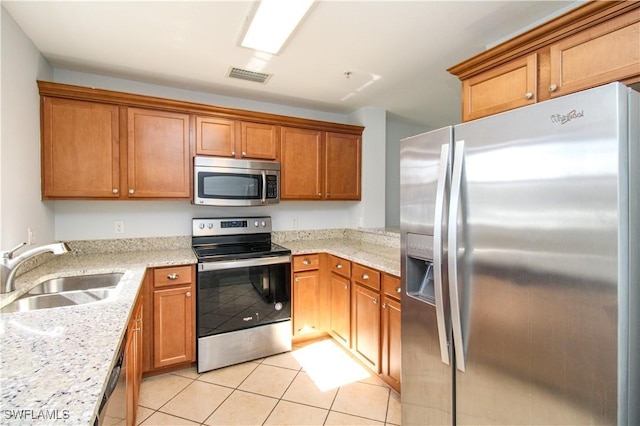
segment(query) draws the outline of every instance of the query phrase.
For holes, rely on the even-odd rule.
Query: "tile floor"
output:
[[[200,374],[193,368],[146,379],[142,382],[137,419],[139,425],[400,425],[400,396],[329,338],[301,345],[296,345],[291,352],[277,355]]]

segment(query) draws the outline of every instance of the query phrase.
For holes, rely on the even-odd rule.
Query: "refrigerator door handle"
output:
[[[435,202],[433,254],[434,258],[434,290],[438,333],[442,363],[450,365],[449,352],[449,344],[448,340],[443,292],[443,275],[442,271],[443,243],[443,238],[442,234],[443,228],[444,202],[446,185],[448,176],[449,160],[449,154],[450,148],[449,144],[442,144],[439,166]]]
[[[460,306],[458,287],[457,242],[457,224],[461,198],[461,190],[464,155],[464,141],[456,141],[454,154],[453,165],[451,195],[448,226],[448,238],[449,252],[448,259],[449,285],[451,309],[451,317],[453,332],[454,349],[457,369],[464,372],[466,368],[464,346],[462,332]]]

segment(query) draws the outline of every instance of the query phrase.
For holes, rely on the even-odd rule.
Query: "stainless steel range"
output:
[[[291,251],[271,242],[271,217],[241,217],[237,218],[193,218],[192,245],[198,259],[197,286],[197,371],[202,372],[291,350],[291,338],[292,334],[290,294],[291,282]]]

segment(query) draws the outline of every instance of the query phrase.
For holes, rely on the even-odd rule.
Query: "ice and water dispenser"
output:
[[[405,251],[406,261],[406,291],[407,295],[420,301],[428,303],[435,306],[434,266],[433,261],[433,236],[421,234],[407,233],[405,241],[406,247]]]

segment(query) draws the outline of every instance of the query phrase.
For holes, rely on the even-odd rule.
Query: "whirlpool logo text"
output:
[[[584,116],[584,111],[573,110],[565,114],[554,114],[550,116],[552,123],[560,124],[563,125],[569,122],[574,119],[581,118]]]

